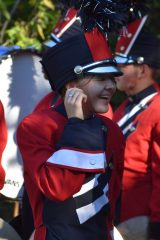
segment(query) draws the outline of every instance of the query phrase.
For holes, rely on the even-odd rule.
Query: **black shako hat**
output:
[[[119,38],[116,45],[115,56],[115,60],[116,60],[118,64],[146,64],[153,68],[157,69],[160,68],[160,39],[158,38],[152,33],[147,29],[145,28],[145,24],[147,17],[148,16],[143,16],[145,17],[136,20],[128,24],[127,31],[125,35],[122,33]]]
[[[114,76],[122,75],[122,72],[118,69],[116,65],[116,61],[112,57],[112,55],[106,38],[96,27],[93,31],[89,32],[81,33],[75,36],[69,38],[59,43],[55,46],[49,49],[43,56],[41,62],[47,75],[51,85],[52,89],[58,92],[65,84],[82,76],[89,75],[95,75],[110,74]]]

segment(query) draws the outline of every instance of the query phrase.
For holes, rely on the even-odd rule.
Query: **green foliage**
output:
[[[152,31],[153,32],[159,37],[160,37],[160,33],[159,29],[160,23],[159,24],[160,10],[160,1],[158,0],[154,0],[153,4],[151,5],[151,9],[149,21],[149,26]]]
[[[42,44],[45,40],[49,38],[51,32],[53,27],[57,21],[60,16],[60,12],[56,10],[55,5],[51,0],[42,0],[16,1],[6,0],[5,3],[0,0],[0,9],[2,13],[1,17],[0,28],[2,29],[7,23],[7,27],[3,33],[1,30],[1,40],[0,44],[7,45],[5,46],[14,45],[18,45],[23,48],[31,46],[41,50]],[[17,7],[15,4],[17,1]]]
[[[56,7],[60,5],[60,1],[56,0],[0,0],[0,44],[8,46],[13,45],[18,45],[23,48],[27,47],[32,46],[40,50],[42,48],[43,42],[49,38],[51,32],[53,27],[59,18],[60,16],[60,11]],[[152,11],[151,10],[150,24],[152,29],[157,35],[159,34],[158,23],[159,23],[160,1],[158,0],[153,0],[151,7]]]
[[[10,15],[7,9],[7,5],[1,0],[0,1],[0,12],[3,13],[4,17],[9,20],[10,20]]]

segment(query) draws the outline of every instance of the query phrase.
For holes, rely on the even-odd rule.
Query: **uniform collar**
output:
[[[54,107],[54,111],[58,112],[59,113],[65,117],[66,119],[67,117],[67,115],[66,110],[64,104],[64,102],[61,102],[59,105]]]
[[[157,91],[154,85],[152,85],[148,87],[142,91],[137,94],[132,96],[128,96],[128,99],[130,103],[138,104],[139,102],[147,96],[153,93],[157,92]]]

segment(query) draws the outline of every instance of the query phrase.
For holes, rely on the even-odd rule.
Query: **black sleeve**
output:
[[[86,120],[82,120],[78,118],[70,118],[66,126],[65,127],[64,131],[58,144],[58,148],[66,147],[71,148],[76,148],[85,150],[98,151],[103,151],[105,150],[104,131],[104,127],[102,124],[102,120],[98,118],[94,117]]]
[[[151,239],[160,240],[160,222],[150,222],[149,225],[149,239]]]

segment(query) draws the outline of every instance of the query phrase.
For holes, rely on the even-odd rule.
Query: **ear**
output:
[[[147,68],[146,70],[147,65],[143,64],[142,64],[140,65],[139,66],[139,77],[143,77],[145,75]]]
[[[66,84],[66,89],[68,89],[76,87],[77,85],[75,81],[73,81]]]

